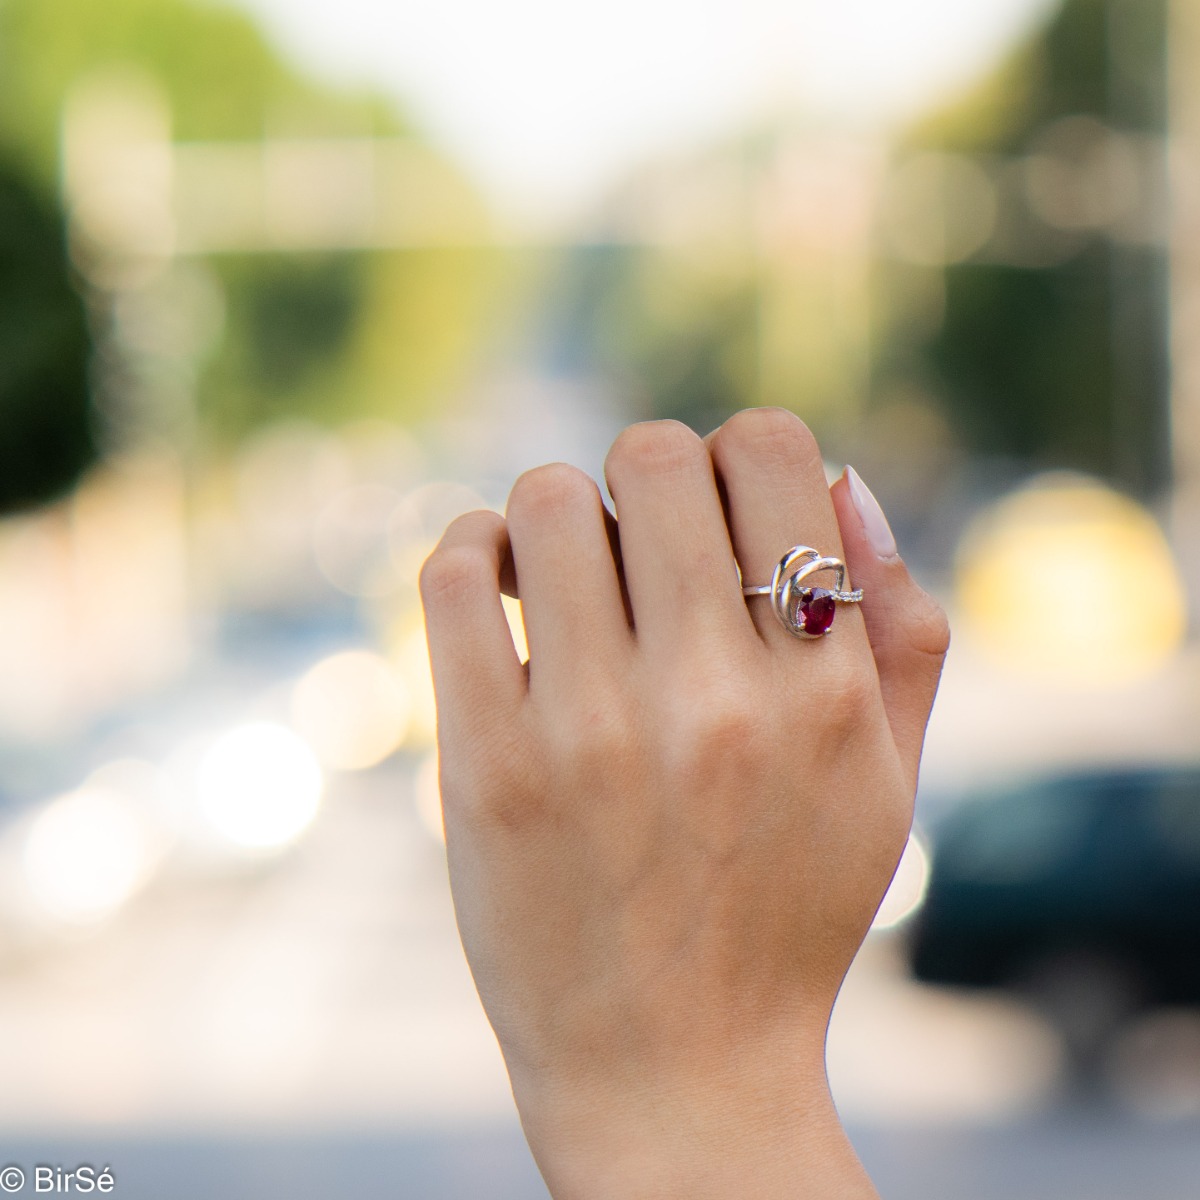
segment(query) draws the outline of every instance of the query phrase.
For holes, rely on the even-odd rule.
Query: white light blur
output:
[[[925,897],[929,881],[930,867],[929,857],[918,835],[914,832],[910,835],[894,876],[874,919],[871,928],[876,931],[893,928],[902,922],[919,908]]]
[[[344,770],[362,770],[379,764],[403,743],[409,726],[411,701],[403,680],[384,658],[365,649],[338,653],[319,662],[300,679],[292,693],[292,722],[325,767]]]
[[[334,7],[319,0],[239,0],[260,17],[300,61],[357,84],[369,79],[389,90],[446,146],[517,212],[560,212],[599,192],[648,156],[719,138],[772,112],[798,110],[884,124],[903,124],[922,108],[965,84],[999,57],[1021,31],[1052,9],[1053,0],[911,0],[843,0],[836,4],[808,0],[610,0],[604,5],[565,5],[554,0],[517,0],[505,5],[466,0],[384,5],[372,0],[345,0]]]
[[[238,727],[220,737],[201,760],[197,780],[197,792],[205,818],[219,835],[238,848],[253,851],[279,850],[295,842],[307,830],[317,815],[324,786],[323,772],[313,751],[298,734],[276,722],[256,721]]]
[[[92,780],[77,790],[52,801],[32,822],[25,839],[22,860],[25,886],[34,909],[49,918],[69,924],[92,924],[111,916],[148,881],[159,854],[156,835],[140,805],[116,788]]]

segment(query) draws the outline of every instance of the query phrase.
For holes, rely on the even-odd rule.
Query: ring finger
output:
[[[843,558],[839,529],[829,494],[822,460],[815,439],[800,419],[784,409],[764,408],[742,411],[731,418],[708,439],[714,466],[725,491],[727,518],[737,560],[746,586],[769,584],[776,564],[790,547],[800,544],[811,546],[827,557]],[[775,615],[770,595],[746,598],[759,634],[769,641],[794,640]],[[834,627],[840,635],[839,640],[864,638],[861,620],[853,605],[837,604]],[[834,576],[826,572],[814,578],[813,586],[833,587]]]

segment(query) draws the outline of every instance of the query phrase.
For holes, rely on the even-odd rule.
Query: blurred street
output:
[[[456,938],[441,846],[418,815],[409,765],[403,761],[335,784],[311,837],[278,864],[225,882],[164,880],[131,904],[118,924],[10,963],[0,982],[0,1019],[7,1034],[0,1118],[4,1163],[112,1166],[121,1196],[142,1198],[411,1197],[415,1200],[505,1200],[545,1195],[517,1125],[498,1052],[480,1009]],[[831,1035],[830,1069],[834,1090],[860,1152],[888,1200],[911,1197],[1182,1200],[1200,1169],[1200,1057],[1173,1064],[1166,1105],[1138,1112],[1133,1094],[1090,1109],[1056,1099],[1057,1044],[1040,1022],[1014,1002],[921,988],[904,978],[896,933],[873,934],[846,984]]]

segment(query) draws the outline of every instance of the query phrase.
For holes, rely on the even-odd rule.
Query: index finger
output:
[[[492,511],[475,511],[454,520],[422,568],[420,581],[440,731],[470,732],[511,715],[527,694],[526,674],[518,656],[500,598],[502,575],[509,560],[509,540],[505,520]]]

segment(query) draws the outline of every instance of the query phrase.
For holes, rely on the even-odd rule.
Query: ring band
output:
[[[860,603],[863,598],[862,589],[846,590],[845,585],[846,567],[841,560],[820,554],[816,549],[806,546],[795,546],[788,551],[775,567],[770,585],[743,586],[743,595],[748,598],[761,595],[771,597],[774,614],[789,632],[800,638],[813,638],[822,636],[830,632],[838,603]],[[804,579],[824,571],[836,572],[836,586],[832,588],[802,586]]]

